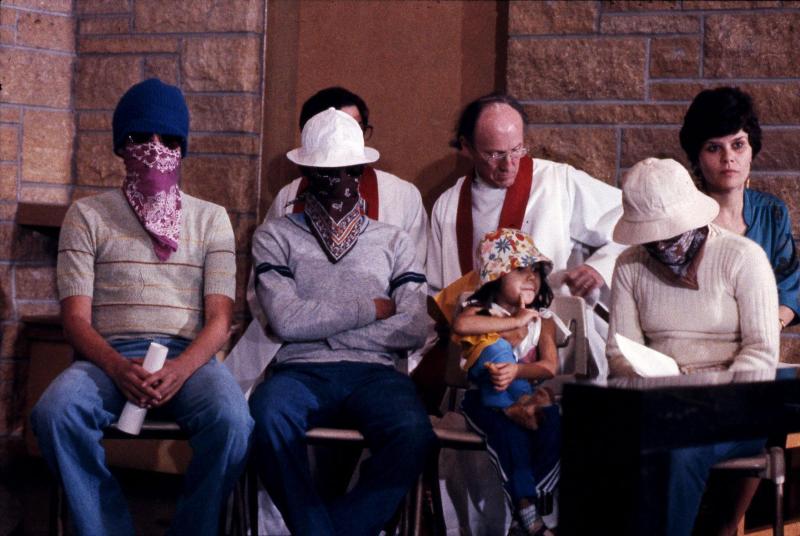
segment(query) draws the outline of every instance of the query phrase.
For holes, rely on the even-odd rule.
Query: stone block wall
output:
[[[0,342],[0,436],[18,436],[22,427],[20,415],[24,399],[27,364],[18,336],[21,328],[20,319],[25,316],[54,314],[58,310],[55,288],[56,238],[36,230],[15,225],[18,202],[68,203],[73,176],[72,160],[75,140],[75,119],[73,111],[73,70],[76,59],[76,23],[71,0],[5,0],[0,3],[0,163]]]
[[[688,164],[677,137],[686,109],[699,90],[724,85],[735,85],[752,94],[758,108],[763,132],[763,149],[753,163],[752,186],[780,196],[790,208],[796,241],[800,236],[800,67],[796,60],[800,39],[800,1],[700,1],[678,0],[633,1],[623,0],[591,1],[570,0],[539,2],[513,1],[509,7],[507,89],[524,103],[531,122],[526,134],[528,145],[535,156],[567,162],[615,186],[627,168],[645,157],[671,157]],[[792,328],[782,336],[782,359],[800,363],[800,329]]]
[[[0,0],[0,321],[0,438],[19,436],[26,371],[19,333],[22,316],[58,312],[55,290],[55,237],[15,223],[19,202],[66,204],[75,198],[119,186],[122,176],[122,165],[111,153],[110,122],[114,104],[127,86],[153,75],[184,89],[192,116],[190,155],[184,162],[184,189],[227,207],[237,236],[240,293],[244,290],[250,236],[256,224],[262,144],[263,71],[266,0]],[[685,110],[697,90],[721,84],[736,84],[755,95],[764,127],[764,148],[754,165],[753,184],[781,196],[791,208],[796,230],[800,236],[800,161],[796,150],[800,130],[800,68],[794,60],[800,41],[800,1],[585,1],[510,3],[506,88],[524,101],[532,121],[527,134],[530,149],[539,156],[568,162],[614,184],[635,161],[648,156],[671,156],[685,162],[676,137]],[[800,355],[800,335],[796,330],[783,338],[784,355]],[[237,299],[237,316],[243,317],[244,300]]]
[[[255,225],[260,164],[266,0],[175,0],[0,0],[0,243],[0,437],[18,436],[22,428],[21,409],[24,399],[27,362],[20,330],[23,316],[57,314],[58,306],[55,284],[56,237],[16,223],[17,205],[21,202],[67,204],[77,198],[120,186],[123,176],[122,161],[112,154],[111,119],[116,101],[131,84],[156,76],[183,89],[192,116],[189,155],[183,162],[182,188],[188,193],[226,206],[236,233],[240,292],[236,304],[237,319],[244,317],[244,291],[249,261],[249,240]]]

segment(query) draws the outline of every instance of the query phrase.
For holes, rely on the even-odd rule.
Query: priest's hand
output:
[[[573,296],[584,297],[596,289],[601,288],[604,284],[604,280],[597,270],[588,265],[583,264],[566,272],[564,280]]]

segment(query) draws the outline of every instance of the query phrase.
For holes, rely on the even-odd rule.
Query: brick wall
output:
[[[23,316],[58,312],[55,284],[56,238],[16,224],[17,203],[26,201],[58,204],[120,186],[123,175],[122,162],[111,153],[111,116],[117,100],[129,86],[153,75],[184,90],[191,115],[190,155],[183,163],[182,188],[189,193],[227,207],[237,236],[239,290],[236,309],[239,319],[244,315],[243,293],[248,266],[249,239],[255,225],[261,145],[261,108],[263,97],[263,49],[265,21],[265,0],[178,0],[0,0],[0,180],[0,324],[3,328],[0,349],[0,436],[18,436],[22,426],[21,412],[26,374],[26,358],[19,333]]]
[[[752,186],[779,195],[790,207],[796,241],[800,236],[800,65],[797,60],[800,37],[800,1],[576,1],[563,2],[514,2],[510,3],[507,81],[508,92],[523,100],[531,122],[526,134],[528,145],[536,156],[567,162],[616,186],[623,172],[639,160],[651,156],[674,158],[688,165],[677,138],[683,116],[694,95],[703,88],[735,84],[755,97],[763,130],[763,148],[753,164]],[[782,359],[800,362],[800,329],[794,328],[782,336]]]
[[[67,203],[73,178],[72,159],[75,136],[72,89],[75,58],[75,19],[71,0],[17,0],[13,2],[6,0],[0,3],[0,163],[0,360],[0,436],[17,435],[21,432],[20,410],[24,400],[26,368],[18,338],[22,316],[57,313],[55,297],[55,238],[15,224],[18,201]]]
[[[249,238],[255,225],[261,146],[261,109],[264,83],[262,47],[265,23],[265,0],[0,0],[0,334],[0,437],[20,434],[20,409],[26,370],[18,333],[22,316],[57,312],[54,275],[55,238],[15,223],[19,201],[59,203],[117,186],[122,178],[121,163],[111,154],[110,121],[115,102],[128,86],[148,76],[157,76],[184,89],[192,116],[191,156],[183,162],[185,191],[227,206],[238,238],[240,293],[244,288]],[[514,2],[510,3],[507,87],[525,102],[532,120],[527,139],[536,156],[566,161],[614,184],[625,169],[645,156],[671,156],[685,162],[676,135],[687,104],[700,88],[734,83],[753,93],[761,110],[765,147],[754,164],[753,184],[781,196],[791,207],[796,229],[800,235],[800,159],[797,152],[800,117],[800,69],[794,62],[800,39],[800,2],[701,2],[672,0],[646,2],[626,1]],[[784,335],[784,352],[800,351],[800,334]],[[244,303],[240,294],[236,310],[241,317]]]

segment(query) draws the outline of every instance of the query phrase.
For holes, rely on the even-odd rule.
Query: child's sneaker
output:
[[[517,517],[523,534],[530,536],[553,536],[553,534],[548,528],[541,517],[538,513],[535,505],[531,503],[526,502],[518,506],[517,513]]]
[[[506,536],[528,536],[528,532],[522,527],[516,519],[512,519],[509,529]]]

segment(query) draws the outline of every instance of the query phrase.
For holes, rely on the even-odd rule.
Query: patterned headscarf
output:
[[[171,254],[178,249],[181,225],[181,192],[178,186],[180,176],[181,148],[170,149],[157,140],[141,144],[129,144],[123,149],[122,156],[126,170],[126,176],[122,189],[131,207],[153,242],[155,254],[162,261],[167,260]]]
[[[677,281],[695,289],[699,288],[696,273],[696,264],[692,262],[700,251],[709,233],[708,225],[700,228],[693,229],[669,239],[644,244],[644,247],[652,257],[660,263],[673,277]]]
[[[355,245],[361,232],[364,212],[360,197],[358,185],[363,166],[353,166],[345,168],[337,168],[309,169],[304,172],[309,180],[309,189],[304,193],[305,203],[304,212],[310,225],[312,232],[319,242],[331,262],[336,263],[348,253]]]
[[[549,274],[553,266],[552,261],[541,253],[535,245],[532,237],[516,229],[503,228],[487,233],[481,240],[477,249],[480,265],[480,280],[482,285],[498,279],[504,275],[518,268],[531,267],[539,263],[543,264],[545,277]]]

